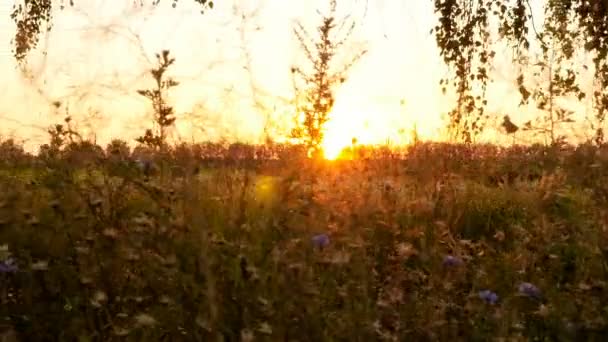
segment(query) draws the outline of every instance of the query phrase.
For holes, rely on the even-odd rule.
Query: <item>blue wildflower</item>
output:
[[[18,271],[18,268],[13,259],[10,258],[6,260],[1,262],[0,263],[0,273],[13,273]]]
[[[540,299],[541,297],[541,291],[536,286],[532,284],[527,282],[522,282],[518,287],[519,292],[523,295],[529,297],[536,299]]]
[[[492,305],[497,303],[499,298],[497,294],[489,290],[483,290],[478,293],[479,298],[483,300],[487,303]]]
[[[319,234],[312,237],[312,242],[314,246],[318,248],[322,248],[328,246],[330,242],[329,236],[325,234]]]
[[[443,265],[449,267],[459,266],[463,264],[463,262],[460,258],[452,256],[453,255],[448,255],[444,257],[443,261]]]

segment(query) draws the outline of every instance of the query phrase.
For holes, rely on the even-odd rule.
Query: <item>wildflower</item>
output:
[[[541,291],[536,286],[532,284],[527,282],[522,282],[518,287],[519,292],[523,295],[532,298],[536,299],[540,299],[541,295]]]
[[[537,311],[535,313],[542,317],[546,317],[548,316],[550,312],[550,308],[547,305],[541,304]]]
[[[155,318],[148,314],[143,313],[139,313],[135,318],[135,320],[138,326],[154,326],[157,322]]]
[[[36,226],[40,224],[40,220],[35,216],[32,215],[28,220],[27,223],[32,226]]]
[[[209,322],[206,319],[199,315],[199,316],[196,317],[195,322],[199,327],[205,330],[210,332],[211,330],[211,326]]]
[[[90,204],[95,207],[98,207],[102,205],[103,201],[100,197],[90,198]]]
[[[411,243],[401,243],[396,246],[396,249],[397,255],[405,259],[407,259],[417,254],[418,253],[417,251]]]
[[[577,330],[577,325],[573,322],[569,320],[565,320],[567,321],[563,322],[564,327],[567,333],[572,334],[576,334]]]
[[[258,331],[264,334],[271,335],[272,333],[272,327],[266,322],[262,322],[264,323],[261,323],[257,330]]]
[[[480,299],[484,300],[486,303],[491,304],[496,304],[498,300],[499,299],[497,294],[489,290],[483,290],[478,293]]]
[[[448,255],[444,257],[443,261],[443,265],[447,267],[452,267],[459,266],[463,264],[463,262],[460,258],[452,256],[453,255]]]
[[[89,254],[90,250],[88,247],[84,246],[77,246],[76,248],[75,246],[75,251],[79,254],[85,255]]]
[[[48,261],[42,260],[37,262],[36,262],[31,265],[31,269],[35,271],[44,271],[48,270]]]
[[[135,224],[146,227],[152,227],[154,222],[144,213],[142,213],[133,219],[133,220]]]
[[[18,271],[18,267],[17,266],[12,258],[9,258],[2,262],[0,262],[0,273],[13,273]]]
[[[328,235],[324,234],[321,234],[313,236],[312,241],[313,245],[318,248],[322,248],[328,246],[330,242]]]
[[[70,312],[68,311],[72,311],[73,307],[69,300],[70,299],[66,299],[66,303],[65,303],[63,308],[65,309],[63,310]]]
[[[114,327],[113,333],[117,336],[121,336],[121,337],[129,335],[130,331],[127,329],[126,328]]]
[[[109,238],[114,239],[116,239],[118,236],[118,230],[114,228],[107,228],[102,231],[102,235]]]
[[[144,159],[139,158],[135,160],[135,162],[136,166],[142,171],[149,167],[150,163],[149,161]]]
[[[502,231],[497,231],[494,235],[493,237],[498,241],[501,242],[505,239],[505,233]]]
[[[262,305],[263,307],[267,307],[271,304],[270,303],[266,298],[262,297],[258,297],[257,299],[258,303]]]
[[[347,252],[342,251],[335,253],[331,258],[329,262],[333,264],[340,265],[349,263],[351,258],[351,254]]]
[[[161,304],[168,305],[172,303],[172,302],[171,298],[165,295],[162,295],[159,299],[159,301]]]
[[[93,296],[92,301],[91,299],[91,304],[93,307],[100,308],[107,300],[108,299],[106,294],[102,291],[97,291]]]
[[[84,285],[89,285],[93,283],[93,279],[91,277],[87,276],[81,276],[80,279],[81,284]]]
[[[254,341],[254,337],[255,337],[254,333],[250,330],[248,329],[246,329],[241,331],[241,341],[245,342],[249,342]]]

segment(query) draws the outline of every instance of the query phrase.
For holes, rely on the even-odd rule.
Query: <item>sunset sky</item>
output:
[[[12,1],[0,1],[0,71],[3,75],[0,93],[0,135],[26,137],[29,148],[46,140],[43,128],[62,118],[51,114],[49,103],[57,99],[68,104],[83,128],[96,131],[97,141],[104,143],[111,137],[131,139],[143,130],[149,105],[134,91],[151,83],[146,70],[153,65],[155,53],[168,48],[177,59],[172,74],[181,84],[171,93],[177,112],[188,118],[179,124],[175,137],[188,141],[225,136],[252,141],[260,138],[265,123],[290,119],[283,100],[292,96],[290,66],[302,59],[292,32],[293,23],[300,19],[313,32],[318,19],[315,9],[327,1],[243,0],[217,0],[213,10],[201,15],[193,1],[180,0],[176,9],[171,9],[171,0],[155,8],[149,0],[143,7],[136,1],[75,0],[76,6],[56,13],[53,31],[41,39],[40,48],[31,55],[29,79],[16,69],[10,50],[10,39],[14,33],[14,25],[9,16]],[[415,124],[422,137],[436,138],[442,125],[441,116],[451,107],[451,100],[440,93],[438,81],[445,71],[440,59],[434,39],[429,33],[435,22],[431,0],[373,0],[366,6],[365,0],[344,0],[339,2],[339,12],[351,14],[359,23],[349,48],[353,51],[364,46],[369,52],[354,68],[348,80],[337,94],[337,102],[328,127],[328,138],[336,144],[348,144],[353,136],[363,143],[400,142],[400,132],[409,131]],[[512,85],[514,74],[508,65],[509,55],[506,51],[498,56],[494,75],[496,82],[490,89],[489,111],[509,114],[517,123],[528,115],[515,107],[519,100]],[[267,110],[254,110],[251,88],[256,88],[256,98],[264,101]],[[90,109],[99,110],[99,116],[89,117]],[[245,70],[248,53],[251,61],[249,71]]]

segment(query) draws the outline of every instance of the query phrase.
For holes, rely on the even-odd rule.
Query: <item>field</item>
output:
[[[608,332],[608,149],[589,146],[567,147],[520,147],[464,146],[425,143],[410,148],[405,156],[333,161],[292,161],[272,164],[182,165],[178,174],[170,161],[158,162],[157,172],[145,175],[130,163],[105,158],[83,166],[50,158],[24,167],[3,166],[0,178],[0,331],[6,339],[52,341],[455,341],[602,340]]]

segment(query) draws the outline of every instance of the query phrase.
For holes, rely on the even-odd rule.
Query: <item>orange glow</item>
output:
[[[357,104],[345,105],[346,101],[342,101],[336,105],[330,114],[330,118],[325,127],[325,134],[324,139],[321,145],[326,159],[331,160],[337,159],[345,149],[350,148],[355,140],[357,145],[381,145],[389,143],[395,145],[405,145],[409,143],[409,136],[407,130],[403,128],[406,123],[403,118],[399,118],[399,112],[398,108],[389,108],[376,104],[371,104],[368,106]]]
[[[329,160],[334,160],[338,158],[343,150],[351,145],[353,137],[358,140],[357,136],[353,136],[354,131],[345,128],[342,130],[335,129],[331,130],[326,130],[325,137],[322,143],[322,147],[325,158]]]

